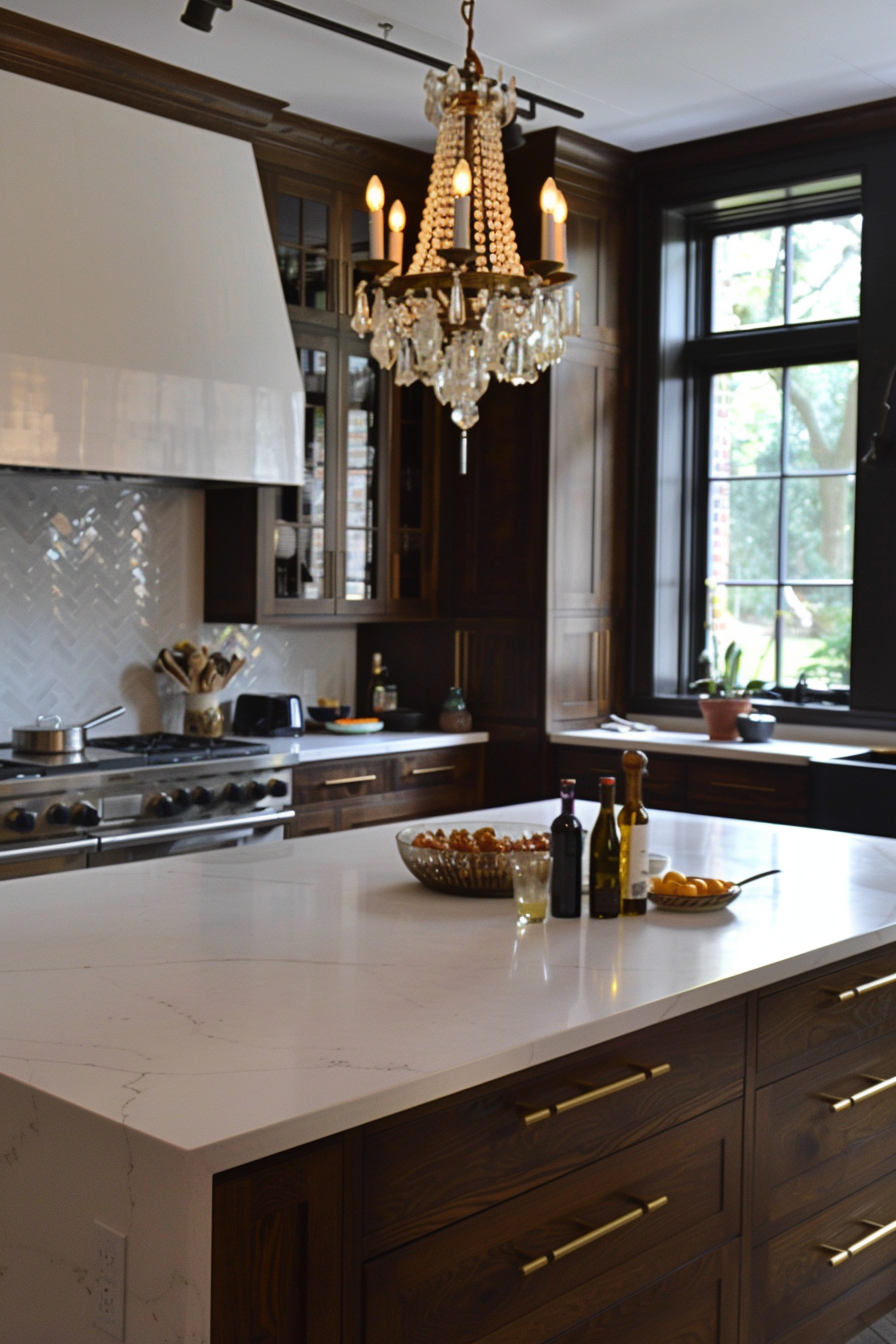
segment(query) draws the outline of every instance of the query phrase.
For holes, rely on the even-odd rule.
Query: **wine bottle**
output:
[[[616,918],[620,912],[620,839],[615,818],[615,777],[600,779],[600,811],[591,835],[590,850],[589,913],[592,918]]]
[[[372,655],[372,664],[371,673],[368,683],[366,706],[367,712],[375,714],[382,708],[386,681],[388,677],[388,672],[383,663],[382,654],[377,652]]]
[[[642,751],[625,751],[622,760],[626,783],[626,797],[619,817],[620,837],[620,871],[621,915],[646,915],[649,866],[649,818],[642,802],[642,774],[647,765],[647,757]]]
[[[581,824],[574,814],[574,800],[575,780],[566,779],[561,781],[561,814],[553,821],[551,829],[551,853],[553,862],[551,876],[551,915],[556,918],[577,918],[581,913],[582,864],[583,833]]]

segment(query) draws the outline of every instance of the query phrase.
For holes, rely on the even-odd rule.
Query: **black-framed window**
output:
[[[787,692],[802,677],[820,691],[848,686],[851,636],[862,216],[856,183],[829,190],[781,192],[777,201],[743,200],[692,211],[686,231],[689,309],[682,357],[689,399],[685,452],[689,462],[689,553],[684,559],[680,600],[689,607],[681,655],[679,694],[697,673],[702,650],[736,641],[744,649],[744,679],[759,677]]]

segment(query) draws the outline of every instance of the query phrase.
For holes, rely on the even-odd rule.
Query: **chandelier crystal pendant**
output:
[[[486,76],[473,46],[473,0],[463,0],[461,10],[468,36],[465,64],[440,76],[430,71],[425,81],[426,116],[439,130],[417,245],[405,275],[401,271],[405,211],[398,201],[389,210],[390,239],[388,257],[384,257],[382,182],[375,176],[368,185],[367,202],[370,213],[370,260],[357,266],[371,278],[359,282],[351,325],[358,334],[371,336],[371,353],[384,369],[395,369],[395,382],[402,387],[419,380],[432,388],[462,432],[462,472],[465,468],[466,433],[479,419],[478,405],[492,378],[515,385],[530,383],[564,354],[566,337],[579,334],[578,297],[569,287],[575,276],[565,271],[567,204],[552,178],[541,191],[541,259],[525,263],[520,261],[510,208],[501,137],[502,128],[513,120],[516,108],[515,80],[507,86]]]

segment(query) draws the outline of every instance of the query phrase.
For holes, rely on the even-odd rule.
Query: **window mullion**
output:
[[[779,488],[778,533],[778,579],[776,601],[775,632],[775,662],[776,684],[781,685],[783,666],[784,608],[783,598],[786,575],[786,553],[787,531],[785,480],[789,445],[789,425],[790,369],[785,367],[782,374],[781,421],[781,450]],[[785,270],[789,271],[789,259]]]

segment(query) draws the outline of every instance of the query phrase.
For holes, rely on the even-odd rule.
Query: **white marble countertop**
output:
[[[354,758],[472,745],[488,742],[488,732],[475,732],[451,734],[438,731],[392,732],[385,730],[371,734],[340,734],[315,730],[297,738],[242,739],[263,743],[279,763],[297,765],[320,761]]]
[[[217,1171],[389,1114],[896,940],[896,841],[670,813],[653,813],[651,844],[683,869],[737,878],[773,866],[783,873],[747,889],[727,911],[698,916],[652,911],[643,919],[551,921],[518,934],[510,900],[444,897],[418,886],[400,863],[392,825],[306,839],[0,883],[0,1074],[197,1157]],[[498,810],[493,816],[548,824],[558,809],[554,800]],[[582,822],[590,826],[596,807],[582,803]]]
[[[618,732],[595,728],[557,732],[550,735],[550,741],[557,744],[625,750],[631,747],[677,755],[695,755],[714,758],[803,766],[810,760],[835,760],[867,750],[864,746],[791,740],[783,738],[774,738],[767,743],[725,742],[710,741],[705,733],[672,731],[656,728],[645,731]]]

